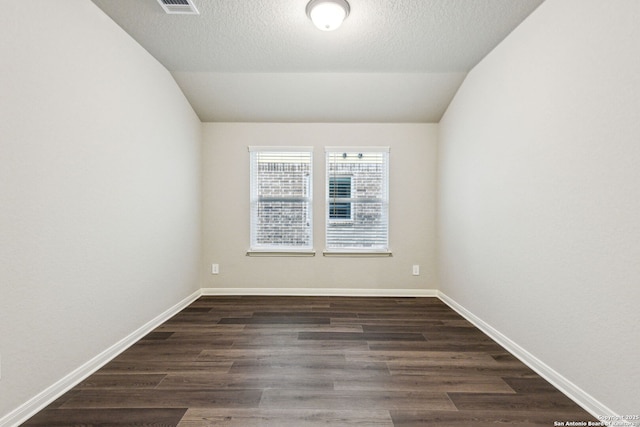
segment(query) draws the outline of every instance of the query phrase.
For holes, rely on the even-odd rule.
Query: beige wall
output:
[[[323,288],[376,290],[409,289],[420,290],[437,289],[435,262],[435,194],[437,125],[423,124],[270,124],[204,123],[203,149],[204,187],[203,203],[204,231],[203,254],[203,288]],[[346,258],[324,257],[324,181],[325,177],[324,146],[390,146],[390,245],[394,257],[386,258]],[[247,148],[250,145],[314,146],[314,245],[317,253],[315,257],[249,257],[245,255],[249,245],[249,160]],[[219,263],[220,275],[211,275],[211,263]],[[413,264],[420,264],[421,276],[412,276]]]
[[[637,414],[640,407],[640,311],[637,306],[640,299],[640,172],[640,3],[636,0],[547,0],[470,73],[442,120],[440,130],[439,183],[440,290],[584,391],[583,401],[589,403],[589,395],[618,414]],[[600,414],[607,413],[594,402],[592,407]]]
[[[4,417],[151,320],[198,290],[200,257],[200,154],[201,124],[169,73],[91,2],[84,0],[34,0],[3,3],[0,15],[0,245],[0,351],[2,365],[0,383],[0,425]]]

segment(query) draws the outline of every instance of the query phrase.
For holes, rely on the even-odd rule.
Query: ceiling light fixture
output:
[[[349,3],[345,0],[311,0],[307,5],[306,12],[309,17],[317,28],[324,31],[332,31],[337,29],[347,17],[349,15],[350,9]]]

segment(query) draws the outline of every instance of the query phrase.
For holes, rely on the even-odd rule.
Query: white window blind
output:
[[[250,251],[291,251],[312,249],[312,153],[310,148],[305,147],[289,148],[249,147],[250,155],[250,202],[251,206],[250,243]]]
[[[385,252],[389,251],[388,238],[388,213],[389,199],[388,190],[389,168],[389,151],[387,147],[352,148],[326,147],[326,248],[328,252]]]

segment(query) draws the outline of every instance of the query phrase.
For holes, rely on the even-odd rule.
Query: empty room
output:
[[[430,426],[640,426],[640,0],[0,0],[0,329],[0,426]]]

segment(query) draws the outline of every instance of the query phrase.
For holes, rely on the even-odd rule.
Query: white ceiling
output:
[[[202,121],[291,122],[438,122],[467,73],[544,0],[349,0],[351,13],[341,28],[333,32],[323,32],[315,28],[304,13],[307,0],[193,0],[201,15],[166,15],[156,0],[92,0],[171,72]]]

